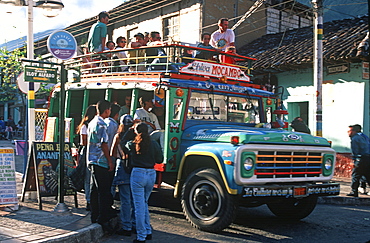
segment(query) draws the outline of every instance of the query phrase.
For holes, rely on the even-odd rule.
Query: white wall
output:
[[[324,75],[323,94],[322,93],[323,100],[322,104],[323,118],[322,128],[324,137],[332,141],[333,147],[337,152],[350,152],[350,139],[347,133],[349,125],[359,124],[365,127],[364,132],[368,135],[369,117],[365,114],[369,114],[368,80],[362,79],[361,70],[357,65],[351,65],[351,72],[331,75]],[[315,112],[316,106],[315,99],[316,91],[313,85],[312,70],[301,70],[299,71],[286,72],[278,75],[279,85],[286,88],[284,102],[285,107],[289,110],[289,102],[309,102],[309,124],[312,134],[315,134],[316,129],[315,118],[316,114]],[[288,116],[290,121],[295,117]]]
[[[180,10],[180,39],[182,43],[191,43],[195,45],[200,38],[200,20],[201,16],[200,5],[199,3],[187,8]],[[134,32],[140,32],[142,33],[147,32],[156,31],[160,32],[163,38],[163,28],[162,19],[168,17],[172,16],[179,13],[179,11],[174,11],[174,12],[162,16],[158,16],[151,19],[134,24],[125,26],[118,28],[113,31],[113,41],[115,41],[117,37],[122,36],[127,37],[127,33],[130,29],[137,28]]]

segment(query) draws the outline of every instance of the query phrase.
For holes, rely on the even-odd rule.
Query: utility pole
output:
[[[323,47],[322,41],[323,35],[323,19],[322,0],[312,0],[313,7],[314,13],[314,86],[316,89],[316,103],[315,118],[316,126],[315,135],[322,137],[322,92],[323,70],[323,57],[322,53]]]

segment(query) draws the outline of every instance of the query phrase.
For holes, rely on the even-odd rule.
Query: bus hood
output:
[[[230,143],[232,136],[239,136],[239,144],[276,144],[299,145],[309,145],[324,146],[331,147],[330,143],[325,138],[312,136],[313,135],[298,132],[294,132],[278,129],[259,128],[236,125],[224,124],[226,125],[218,124],[209,124],[205,125],[196,125],[185,129],[181,139],[185,140],[215,142],[225,142]]]

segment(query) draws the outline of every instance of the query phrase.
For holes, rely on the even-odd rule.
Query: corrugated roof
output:
[[[237,53],[259,59],[254,62],[253,67],[256,73],[268,71],[281,71],[312,67],[314,42],[313,35],[313,27],[304,28],[292,30],[282,33],[265,35],[239,49]],[[357,62],[361,61],[361,57],[356,57],[358,44],[364,39],[368,31],[368,15],[363,17],[341,20],[324,23],[323,52],[324,64],[328,65],[340,62]],[[365,56],[368,58],[368,51]]]

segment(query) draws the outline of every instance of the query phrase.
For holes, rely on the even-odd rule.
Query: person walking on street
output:
[[[135,209],[137,238],[133,242],[143,242],[152,239],[152,229],[150,223],[150,219],[148,207],[148,201],[154,185],[156,177],[156,172],[154,168],[155,163],[163,163],[163,156],[162,151],[159,145],[156,141],[152,141],[149,135],[147,124],[141,122],[135,126],[134,131],[136,135],[134,140],[127,142],[126,146],[130,153],[132,165],[133,167],[130,180]]]
[[[360,193],[365,195],[367,194],[366,187],[367,181],[364,175],[360,178],[360,182],[359,191]],[[358,134],[364,138],[368,145],[370,152],[370,140],[368,136],[362,132],[362,128],[361,125],[357,124],[354,124],[356,125],[352,125],[358,130],[359,130]],[[370,196],[370,193],[369,194]]]
[[[104,100],[97,102],[97,114],[88,125],[87,154],[87,159],[89,168],[91,171],[91,193],[90,197],[91,213],[91,219],[92,223],[96,222],[102,225],[104,231],[110,234],[114,233],[115,227],[110,224],[110,219],[111,219],[117,216],[111,206],[112,199],[111,188],[113,177],[112,171],[114,171],[114,166],[109,153],[108,140],[107,126],[104,119],[109,117],[111,110],[109,101]]]
[[[361,176],[365,176],[368,183],[370,182],[370,153],[368,144],[363,136],[360,135],[361,130],[361,126],[356,125],[349,126],[348,134],[351,139],[351,147],[354,164],[354,167],[352,173],[352,181],[351,185],[352,191],[346,196],[358,197],[358,190]]]

